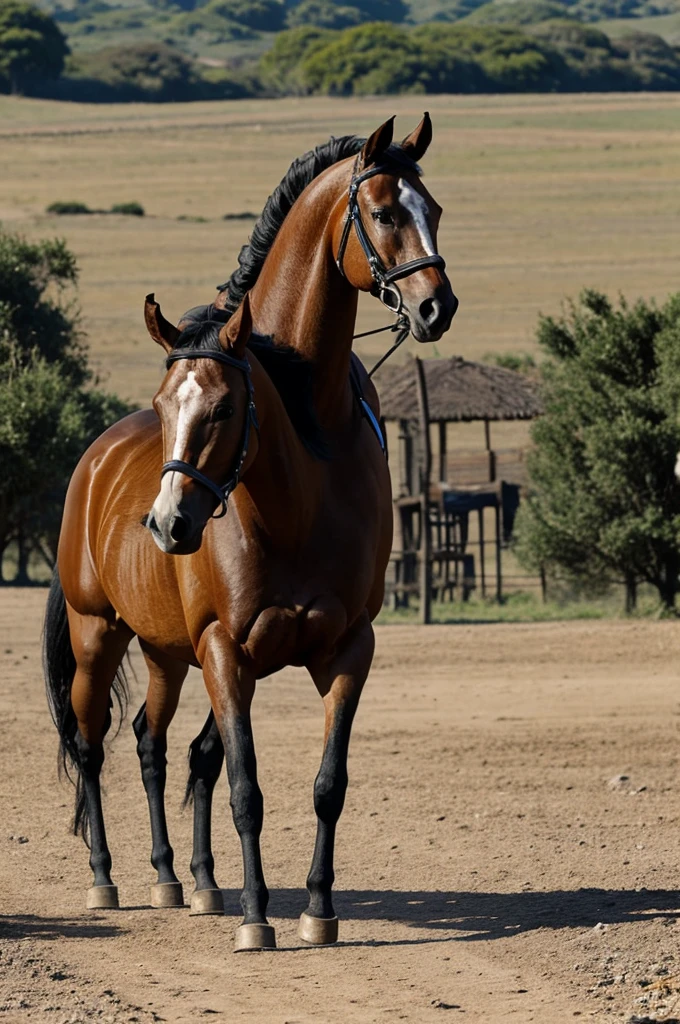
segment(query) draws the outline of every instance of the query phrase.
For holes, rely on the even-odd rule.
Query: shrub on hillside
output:
[[[525,25],[539,23],[550,19],[570,17],[570,9],[567,5],[556,0],[490,0],[471,13],[465,20],[467,24],[485,25],[502,24]]]
[[[113,214],[139,217],[143,217],[145,215],[145,211],[142,205],[135,201],[133,201],[111,205],[110,213]]]
[[[271,90],[281,94],[303,94],[310,90],[305,81],[303,62],[325,46],[329,41],[335,38],[335,34],[328,30],[310,26],[291,29],[281,33],[276,37],[273,47],[262,57],[258,65],[258,71],[264,85]]]
[[[283,29],[285,21],[286,10],[281,0],[212,0],[201,10],[214,12],[236,23],[258,31],[277,32]]]
[[[56,201],[47,206],[46,212],[57,215],[88,215],[94,213],[85,203],[78,201]]]
[[[301,0],[303,1],[289,11],[287,17],[287,24],[291,29],[300,26],[317,26],[323,28],[339,30],[360,24],[365,20],[359,8],[355,6],[347,6],[335,3],[331,0]]]
[[[199,76],[190,61],[177,51],[163,44],[144,43],[132,46],[108,47],[93,53],[79,54],[71,69],[75,77],[100,83],[101,98],[127,100],[178,101],[195,98]]]

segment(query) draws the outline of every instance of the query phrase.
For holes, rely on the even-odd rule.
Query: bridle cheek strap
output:
[[[233,471],[224,485],[218,485],[193,465],[183,460],[170,460],[162,466],[161,477],[170,472],[179,472],[193,479],[211,491],[217,499],[221,510],[210,518],[219,519],[226,515],[229,497],[238,485],[247,455],[252,427],[259,433],[259,425],[254,400],[254,390],[250,374],[251,368],[247,359],[240,359],[225,352],[191,350],[170,353],[166,362],[167,367],[181,359],[191,359],[208,358],[241,370],[244,375],[247,398],[247,406],[242,439],[237,462]]]
[[[366,257],[374,284],[371,292],[379,298],[387,308],[399,316],[402,312],[403,300],[401,293],[395,282],[428,267],[437,267],[443,270],[446,266],[444,258],[438,254],[427,255],[387,269],[367,233],[362,219],[358,201],[358,191],[361,184],[372,177],[384,173],[391,173],[391,168],[382,165],[374,167],[357,175],[358,157],[351,178],[348,196],[348,209],[338,250],[336,264],[342,276],[346,276],[344,272],[344,258],[352,226],[354,226],[358,240]]]

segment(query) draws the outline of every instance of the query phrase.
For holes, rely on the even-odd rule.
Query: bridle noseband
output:
[[[251,368],[247,359],[240,359],[225,352],[191,350],[171,352],[166,361],[166,369],[170,368],[171,364],[179,360],[207,358],[241,370],[244,376],[247,399],[247,405],[242,440],[237,463],[227,482],[221,486],[215,483],[199,470],[184,460],[171,460],[165,463],[161,470],[161,479],[167,472],[179,472],[195,480],[211,491],[221,505],[220,513],[210,517],[218,519],[226,515],[228,498],[237,487],[247,454],[252,426],[259,433],[259,427],[254,400],[254,390],[251,378]]]
[[[427,255],[404,263],[389,269],[386,267],[368,235],[362,219],[358,201],[358,190],[362,183],[376,175],[394,173],[392,168],[386,165],[377,166],[358,174],[359,155],[355,162],[348,194],[348,210],[339,246],[336,264],[341,274],[345,277],[343,266],[345,253],[352,226],[354,225],[358,240],[367,259],[372,278],[374,283],[371,292],[381,300],[385,306],[398,316],[402,316],[403,300],[400,290],[395,282],[427,267],[438,267],[443,270],[446,266],[444,258],[438,254]]]

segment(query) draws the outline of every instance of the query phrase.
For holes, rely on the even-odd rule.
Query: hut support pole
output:
[[[439,429],[439,478],[440,482],[445,482],[447,478],[447,425],[445,421],[440,420],[438,425]]]
[[[496,458],[495,453],[491,447],[490,422],[488,419],[484,419],[485,445],[488,456],[488,464],[489,482],[494,482],[496,479]]]
[[[431,471],[431,452],[429,426],[429,409],[426,383],[422,361],[416,357],[415,362],[415,380],[418,399],[419,414],[423,453],[423,462],[419,484],[420,503],[420,621],[424,624],[431,623],[432,573],[431,552],[432,548],[431,531],[429,519],[429,499]]]
[[[486,582],[485,559],[484,517],[484,508],[478,509],[479,533],[480,565],[481,589],[482,598],[486,598]]]
[[[500,503],[497,503],[495,507],[496,548],[496,597],[498,604],[502,603],[502,582],[501,559],[501,514]]]

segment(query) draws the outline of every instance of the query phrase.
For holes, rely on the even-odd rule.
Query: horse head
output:
[[[244,349],[251,335],[252,323],[247,295],[239,309],[228,321],[203,317],[198,320],[188,317],[176,328],[166,320],[152,294],[146,298],[145,319],[150,335],[167,353],[167,372],[153,400],[153,406],[161,422],[163,442],[163,464],[160,490],[145,521],[156,543],[165,553],[190,554],[198,550],[208,519],[225,515],[228,498],[254,454],[257,443],[257,426],[249,366]]]

